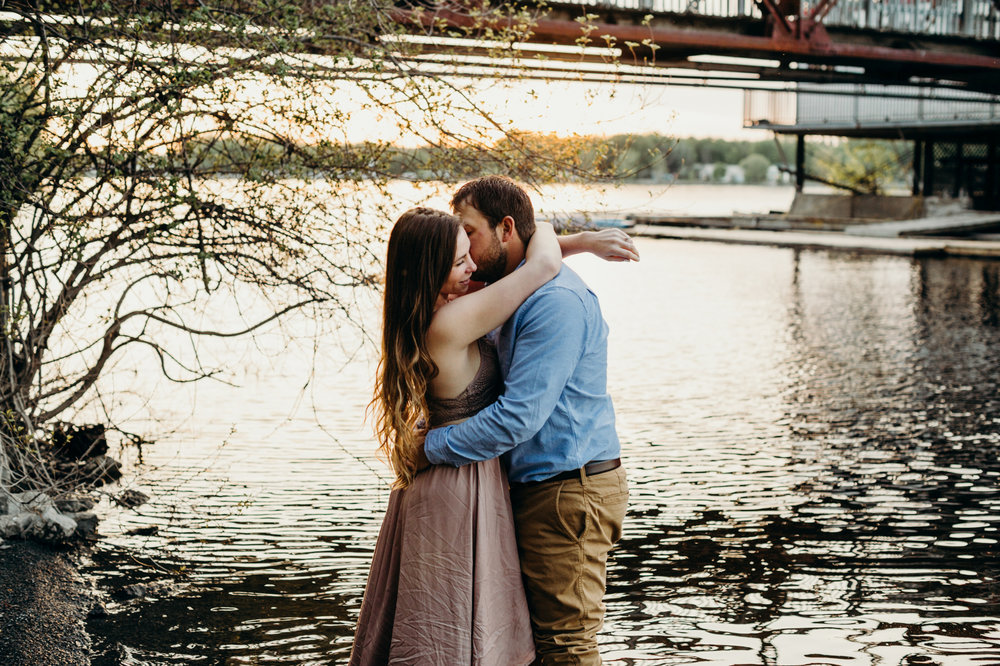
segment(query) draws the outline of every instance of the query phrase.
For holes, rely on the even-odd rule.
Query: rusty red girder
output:
[[[773,0],[759,0],[759,4],[763,5],[762,10],[766,10],[774,22],[774,27],[788,36],[794,35],[794,28],[786,17],[784,12],[780,10]]]
[[[922,49],[894,48],[867,44],[839,43],[831,41],[820,23],[813,23],[815,34],[774,30],[770,36],[755,36],[720,31],[677,29],[638,25],[597,23],[586,23],[587,33],[579,21],[541,18],[532,24],[529,42],[574,45],[582,36],[589,35],[594,45],[605,45],[601,39],[606,35],[621,45],[628,42],[657,46],[661,49],[709,54],[771,59],[786,62],[790,60],[828,65],[847,64],[859,65],[904,66],[936,78],[946,78],[942,73],[953,73],[956,81],[969,80],[970,73],[1000,78],[1000,58],[981,55]],[[395,10],[394,19],[403,23],[418,23],[427,31],[449,28],[473,31],[485,27],[496,29],[515,28],[523,24],[519,20],[508,18],[487,19],[444,8],[430,11],[414,12],[404,9]],[[816,8],[830,7],[821,2]]]

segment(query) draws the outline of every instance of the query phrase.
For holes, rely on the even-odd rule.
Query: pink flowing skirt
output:
[[[418,475],[409,489],[392,491],[378,539],[358,622],[350,664],[360,666],[383,666],[387,664],[514,666],[532,663],[534,652],[530,623],[522,584],[506,478],[497,459],[460,467],[435,466]]]

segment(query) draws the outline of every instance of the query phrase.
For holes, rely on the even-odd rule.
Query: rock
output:
[[[135,584],[129,585],[122,588],[116,592],[115,596],[121,599],[128,599],[141,598],[146,596],[148,589],[146,585],[139,583]]]
[[[100,485],[120,479],[122,475],[121,470],[122,466],[120,462],[106,455],[99,455],[87,461],[82,472],[88,480],[96,485]]]
[[[40,520],[45,511],[54,510],[54,505],[47,495],[38,491],[27,491],[19,493],[9,494],[5,515],[0,516],[0,535],[9,538],[24,538]]]
[[[62,543],[72,537],[78,525],[75,520],[59,512],[53,505],[47,509],[39,516],[37,515],[24,532],[24,537],[32,539],[42,543],[53,544]]]
[[[90,609],[88,613],[88,619],[101,619],[109,617],[110,614],[105,605],[98,600]]]
[[[31,490],[18,493],[14,493],[9,496],[17,506],[17,511],[30,510],[42,512],[49,508],[54,507],[52,499],[44,492]]]
[[[153,596],[170,591],[174,584],[169,580],[161,580],[144,583],[137,583],[123,587],[116,591],[113,596],[121,600],[135,599]]]
[[[73,513],[72,516],[77,524],[75,536],[81,538],[92,536],[96,533],[99,520],[97,515],[94,512],[88,511]]]
[[[115,502],[121,506],[128,508],[134,508],[146,503],[151,497],[140,491],[132,489],[127,489],[114,498]]]
[[[56,500],[56,505],[59,510],[67,514],[85,512],[92,510],[96,504],[94,499],[85,495],[76,495]]]
[[[150,525],[150,526],[134,528],[125,533],[129,535],[142,536],[152,536],[158,534],[159,527],[155,525]]]
[[[21,512],[16,514],[9,514],[0,516],[0,535],[6,538],[21,538],[35,519],[35,514],[28,512]]]
[[[48,544],[60,544],[72,537],[77,530],[78,524],[74,517],[62,513],[47,494],[37,491],[27,491],[12,494],[6,507],[12,511],[0,516],[0,535],[9,538],[18,538],[29,539]]]
[[[102,455],[107,453],[106,427],[102,425],[92,425],[78,426],[71,424],[58,424],[52,434],[51,441],[54,449],[65,458],[79,460],[89,457]]]

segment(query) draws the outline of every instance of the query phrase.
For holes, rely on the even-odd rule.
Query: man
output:
[[[496,342],[506,388],[499,401],[465,422],[429,432],[424,445],[428,462],[457,466],[506,454],[519,552],[538,658],[540,664],[601,664],[596,637],[603,620],[607,554],[620,535],[628,497],[626,476],[621,464],[612,403],[606,389],[607,329],[596,297],[574,272],[564,266],[558,276],[535,292],[501,328]],[[451,207],[462,220],[471,243],[470,253],[478,268],[472,279],[492,282],[517,269],[535,227],[533,208],[528,194],[508,177],[488,176],[467,183],[454,194]]]

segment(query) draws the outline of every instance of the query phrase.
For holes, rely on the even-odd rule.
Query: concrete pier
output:
[[[1000,226],[1000,213],[980,213],[971,211],[965,214],[952,215],[851,225],[844,227],[844,233],[856,235],[889,238],[898,237],[966,234],[984,230],[994,229]]]
[[[940,238],[885,237],[852,235],[837,231],[778,231],[754,229],[737,229],[705,228],[689,226],[657,226],[645,224],[637,224],[629,230],[632,235],[663,238],[748,244],[819,250],[828,250],[909,256],[958,256],[1000,259],[1000,241],[988,240],[968,240]]]

